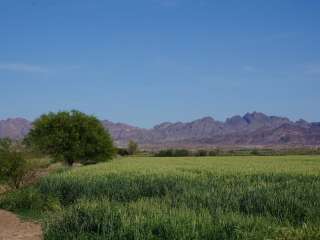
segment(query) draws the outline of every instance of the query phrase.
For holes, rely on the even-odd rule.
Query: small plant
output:
[[[137,153],[139,151],[138,144],[134,141],[130,140],[128,144],[127,150],[129,154],[129,155],[133,155]]]
[[[5,139],[0,141],[0,180],[7,182],[9,186],[13,187],[14,188],[19,188],[22,184],[25,176],[27,175],[28,171],[27,161],[24,159],[22,153],[19,152],[15,150],[14,149],[10,140]]]

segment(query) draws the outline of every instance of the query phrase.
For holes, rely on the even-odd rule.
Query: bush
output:
[[[222,152],[218,147],[217,149],[211,150],[209,151],[208,155],[211,156],[218,156],[222,154]]]
[[[219,149],[218,148],[214,150],[209,150],[201,149],[196,151],[192,151],[187,149],[169,149],[161,150],[155,153],[154,154],[155,157],[183,157],[194,156],[196,157],[211,156],[230,155],[231,153],[230,154],[226,154]]]
[[[185,149],[176,149],[174,152],[174,156],[179,157],[191,156],[191,152],[190,154],[189,150]]]
[[[154,154],[154,156],[159,157],[173,157],[173,151],[172,149],[168,149],[166,150],[161,150],[158,152]]]
[[[121,156],[128,156],[129,154],[128,150],[124,148],[117,148],[116,151],[117,154]]]
[[[192,156],[192,154],[189,150],[185,149],[167,149],[165,150],[161,150],[158,152],[154,154],[154,156],[159,157],[181,157]]]
[[[139,145],[135,142],[131,140],[130,140],[128,144],[127,150],[129,154],[129,155],[133,155],[137,153],[139,151],[138,146]]]
[[[208,152],[205,150],[199,149],[201,150],[199,150],[194,154],[197,156],[208,156]]]
[[[28,168],[26,160],[23,158],[22,153],[18,152],[17,151],[13,149],[11,141],[7,140],[1,140],[0,145],[0,180],[7,182],[9,186],[16,188],[19,188],[23,182],[23,180],[25,176],[28,172]]]
[[[258,149],[254,149],[251,151],[251,155],[255,155],[256,156],[260,155],[259,150]]]

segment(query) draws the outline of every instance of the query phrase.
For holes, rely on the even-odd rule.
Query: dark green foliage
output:
[[[208,152],[208,156],[219,156],[221,151],[218,150],[220,149],[217,149],[213,150],[209,150]]]
[[[201,157],[205,156],[208,156],[208,154],[209,156],[208,151],[202,149],[198,150],[195,154],[197,156],[203,156]]]
[[[0,151],[9,151],[12,147],[12,141],[8,138],[3,138],[1,139],[0,137]]]
[[[137,153],[139,151],[138,144],[134,141],[130,140],[128,143],[127,152],[128,150],[129,155],[133,155]]]
[[[173,157],[173,149],[169,149],[165,150],[161,150],[158,152],[154,154],[154,156],[159,157]]]
[[[186,186],[179,184],[181,180],[181,176],[169,176],[166,178],[155,175],[145,175],[129,174],[125,176],[117,174],[109,174],[105,176],[97,176],[89,180],[85,175],[83,178],[75,178],[71,176],[67,176],[64,174],[57,174],[44,179],[40,182],[39,189],[44,195],[51,194],[58,196],[61,203],[66,206],[71,204],[84,197],[87,198],[97,198],[104,197],[114,201],[127,202],[134,201],[142,197],[163,197],[169,193],[175,192],[177,194],[182,192]]]
[[[99,121],[95,117],[86,115],[77,111],[72,111],[70,112],[65,112],[51,113],[42,116],[34,122],[34,127],[30,132],[26,139],[26,143],[37,148],[43,152],[52,156],[57,159],[61,159],[70,165],[79,160],[81,163],[92,162],[98,162],[110,160],[114,154],[114,149],[111,137]]]
[[[198,150],[180,149],[164,149],[157,152],[153,154],[153,156],[160,157],[182,157],[193,156],[197,157],[210,156],[275,156],[298,155],[320,155],[320,148],[299,148],[277,149],[279,150],[271,149],[260,149],[256,148],[252,149],[232,149],[230,150],[217,148],[209,150],[203,149]]]
[[[28,187],[15,192],[11,192],[0,198],[0,208],[6,209],[12,211],[31,210],[35,211],[52,210],[60,210],[60,203],[57,198],[53,197],[49,194],[44,195],[36,188],[32,187]]]
[[[179,157],[190,156],[190,154],[189,150],[185,149],[176,149],[174,152],[174,156]]]
[[[0,181],[4,181],[10,185],[10,186],[15,188],[19,188],[22,183],[25,176],[28,172],[28,168],[26,160],[23,157],[22,153],[19,152],[15,150],[13,146],[11,141],[7,139],[2,139],[4,140],[0,140]]]
[[[192,156],[192,152],[186,149],[167,149],[165,150],[161,150],[158,152],[154,154],[154,156],[159,157],[183,157]]]
[[[175,240],[203,240],[256,239],[261,239],[275,235],[272,228],[276,228],[270,221],[259,221],[255,218],[244,217],[239,215],[222,215],[220,219],[212,217],[207,210],[195,211],[181,207],[181,208],[170,209],[164,204],[156,200],[150,201],[146,200],[142,200],[132,203],[123,205],[105,200],[98,201],[83,201],[71,207],[51,220],[47,222],[45,230],[45,239],[55,240],[56,239],[90,239],[94,240],[111,239],[119,240],[134,239],[152,239]]]
[[[259,155],[259,153],[258,149],[254,149],[251,151],[251,155]]]
[[[128,156],[129,154],[128,150],[124,148],[117,148],[116,151],[117,154],[121,156]]]

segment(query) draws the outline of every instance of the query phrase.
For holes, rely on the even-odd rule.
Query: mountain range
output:
[[[311,123],[304,120],[292,121],[285,117],[269,116],[263,113],[256,112],[248,113],[243,116],[234,116],[223,122],[215,120],[211,117],[206,117],[190,122],[177,122],[173,123],[169,122],[165,122],[155,126],[150,129],[141,128],[122,123],[116,123],[103,119],[102,124],[107,128],[118,146],[126,146],[129,140],[133,140],[139,143],[141,147],[155,149],[173,147],[212,147],[217,146],[224,147],[276,146],[320,146],[320,122],[316,123]],[[22,118],[14,118],[0,121],[0,138],[7,137],[14,139],[22,139],[32,127],[32,122]]]

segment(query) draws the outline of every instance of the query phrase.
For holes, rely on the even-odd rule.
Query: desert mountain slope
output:
[[[115,141],[118,145],[123,146],[131,139],[137,141],[139,144],[147,146],[164,146],[168,147],[173,146],[225,146],[229,145],[236,146],[271,145],[307,145],[311,146],[320,145],[320,123],[311,123],[301,120],[294,122],[285,117],[268,116],[262,113],[256,112],[248,113],[243,116],[234,116],[228,119],[224,122],[218,121],[210,117],[206,117],[190,122],[178,122],[174,123],[166,122],[157,125],[150,129],[141,128],[122,123],[115,123],[107,120],[101,121],[105,128],[109,130]],[[10,119],[0,121],[0,137],[9,137],[13,139],[21,139],[26,135],[32,126],[32,123],[22,118]]]

